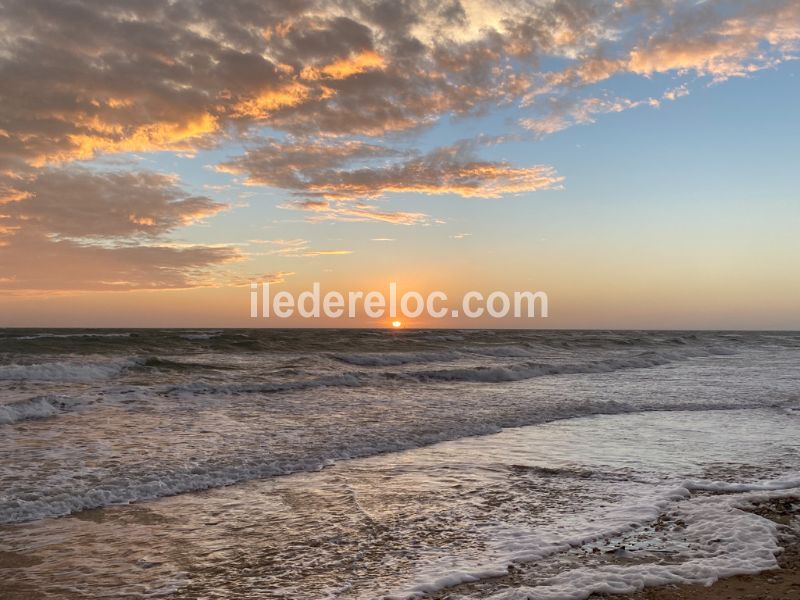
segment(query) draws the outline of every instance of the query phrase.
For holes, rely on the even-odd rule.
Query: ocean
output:
[[[579,599],[596,592],[623,592],[665,583],[710,582],[719,577],[773,568],[780,548],[776,524],[742,508],[760,500],[796,493],[800,483],[800,333],[761,332],[424,330],[46,330],[0,329],[0,597],[66,598],[414,598]]]

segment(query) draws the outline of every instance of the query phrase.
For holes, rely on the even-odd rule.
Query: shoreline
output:
[[[779,568],[752,575],[739,575],[721,579],[709,586],[695,584],[687,585],[671,585],[647,588],[635,593],[618,595],[598,594],[590,596],[589,600],[765,600],[794,600],[800,597],[800,515],[800,496],[791,496],[784,498],[774,499],[759,503],[750,511],[784,526],[780,540],[783,552],[777,556]]]
[[[779,543],[783,550],[776,557],[779,568],[763,571],[756,574],[738,575],[719,579],[711,585],[693,584],[671,584],[647,587],[635,592],[617,593],[592,593],[585,600],[795,600],[800,597],[800,494],[793,493],[782,497],[768,499],[754,503],[753,507],[740,509],[753,513],[777,523],[781,528]],[[491,594],[510,591],[517,587],[523,587],[530,582],[529,577],[532,567],[537,567],[535,563],[509,567],[509,573],[493,579],[498,584],[490,590]],[[460,592],[475,593],[486,584],[488,580],[469,582],[438,591],[430,597],[436,600],[447,600],[458,597]]]
[[[735,483],[765,476],[775,469],[761,448],[797,437],[795,420],[767,410],[757,420],[749,410],[704,412],[672,412],[667,415],[623,414],[504,432],[487,437],[449,442],[436,449],[417,449],[406,455],[342,461],[323,471],[162,498],[158,501],[110,506],[76,513],[69,517],[0,528],[8,536],[0,546],[0,573],[8,574],[0,595],[19,600],[42,597],[77,598],[98,586],[114,585],[127,592],[144,586],[175,591],[165,597],[190,598],[212,590],[246,594],[258,589],[266,598],[290,587],[304,598],[352,581],[351,598],[379,598],[408,581],[441,600],[524,594],[539,585],[543,597],[558,587],[557,575],[583,569],[585,576],[573,588],[573,598],[651,600],[796,598],[800,589],[800,491],[795,478],[770,480],[776,485]],[[631,475],[614,476],[615,471],[589,471],[594,456],[613,462],[621,442],[646,454],[652,469],[685,469],[670,450],[680,449],[707,485],[686,483],[686,496],[672,492],[672,483],[656,493],[650,480],[628,485]],[[500,556],[504,546],[488,544],[508,542],[533,549],[549,535],[573,541],[539,559],[520,556],[467,580],[468,572],[430,569],[415,557],[413,544],[458,558],[463,541],[472,544],[464,559]],[[702,549],[710,560],[734,552],[737,558],[712,567],[708,576],[769,568],[763,574],[725,579],[709,587],[666,585],[633,592],[644,583],[701,580],[694,568],[680,569],[684,550]],[[494,515],[502,524],[510,514],[522,528],[501,528],[473,541],[462,532]],[[234,554],[207,559],[206,546],[227,548]],[[312,553],[320,558],[322,567],[294,568]],[[670,442],[658,451],[644,452],[653,436]],[[407,566],[406,577],[396,577],[382,565]],[[737,463],[726,462],[731,441],[737,442]],[[350,572],[351,556],[358,556],[365,571]],[[588,595],[590,590],[626,592],[614,595]],[[579,452],[567,464],[559,451]],[[593,443],[574,447],[572,441],[589,439]],[[395,560],[398,547],[408,553]],[[258,572],[256,588],[248,582]]]

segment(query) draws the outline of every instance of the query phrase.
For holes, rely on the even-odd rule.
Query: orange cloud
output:
[[[301,75],[304,79],[313,80],[325,78],[339,79],[343,79],[372,70],[378,69],[382,69],[385,65],[384,59],[378,54],[371,50],[365,50],[358,53],[353,56],[339,59],[321,67],[308,66],[304,68]]]
[[[77,121],[76,125],[90,133],[70,134],[67,137],[70,143],[67,148],[55,150],[51,153],[45,152],[33,157],[29,162],[34,166],[41,167],[50,162],[59,162],[91,159],[99,152],[109,153],[154,151],[158,150],[185,151],[194,150],[197,140],[216,132],[218,125],[217,118],[210,114],[205,113],[183,122],[165,122],[151,123],[136,127],[129,131],[124,125],[116,123],[106,123],[96,117],[84,123]]]
[[[758,4],[748,7],[744,15],[713,20],[717,15],[702,14],[699,24],[689,21],[671,31],[654,35],[644,44],[633,49],[630,53],[627,68],[634,73],[648,75],[657,72],[676,71],[680,72],[694,71],[701,75],[709,75],[720,81],[731,77],[744,76],[755,71],[772,66],[792,57],[800,38],[800,6],[795,2]],[[760,48],[762,43],[769,45],[772,49]]]
[[[259,119],[268,117],[273,112],[279,109],[296,106],[310,98],[311,88],[297,82],[292,82],[276,89],[269,89],[261,92],[256,97],[238,102],[232,108],[231,114],[241,117],[249,117]]]

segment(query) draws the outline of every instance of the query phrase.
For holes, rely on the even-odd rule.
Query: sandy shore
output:
[[[800,536],[795,528],[794,532],[786,530],[781,541],[785,551],[779,556],[780,569],[753,575],[736,576],[720,580],[710,586],[689,585],[648,588],[635,594],[607,596],[594,595],[590,600],[598,600],[602,598],[621,600],[797,600],[800,596]],[[792,503],[798,503],[800,497],[796,497],[762,503],[752,511],[783,525],[789,525],[793,519],[797,522],[799,515],[797,510],[792,508]]]
[[[720,580],[711,586],[695,585],[674,585],[648,588],[632,594],[594,594],[587,600],[800,600],[800,496],[792,495],[758,504],[751,511],[783,526],[780,543],[784,550],[778,557],[779,568],[759,574],[732,577]],[[533,564],[510,568],[508,575],[475,583],[467,583],[444,590],[430,597],[436,600],[453,600],[465,592],[476,596],[483,592],[487,595],[500,591],[531,585],[530,574],[537,567]],[[593,558],[599,555],[589,554]]]
[[[754,507],[753,512],[784,526],[781,541],[784,551],[779,557],[780,568],[757,575],[737,576],[721,580],[710,586],[689,585],[649,588],[633,594],[621,595],[592,595],[589,600],[795,600],[800,598],[800,529],[798,525],[800,496],[790,496],[762,503]],[[34,600],[42,597],[40,590],[7,580],[1,584],[0,598],[12,600]],[[34,557],[7,551],[0,553],[0,573],[9,568],[24,568],[34,566],[40,562]],[[525,584],[522,570],[513,570],[506,576],[492,580],[493,591]],[[431,597],[443,600],[457,597],[460,592],[477,591],[477,584],[470,583],[440,591]],[[105,510],[82,512],[82,518],[98,519],[103,517]],[[58,598],[68,600],[80,598],[80,594],[59,594]]]

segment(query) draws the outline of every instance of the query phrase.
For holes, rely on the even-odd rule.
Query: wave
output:
[[[129,332],[99,333],[82,332],[84,333],[41,333],[18,336],[14,339],[21,340],[57,339],[74,338],[129,338],[133,334]]]
[[[151,356],[146,358],[137,360],[135,367],[150,368],[161,370],[189,371],[198,370],[231,370],[236,368],[229,365],[208,363],[192,361],[179,361],[157,356]]]
[[[104,479],[102,487],[77,481],[34,494],[0,497],[0,523],[14,523],[60,516],[109,505],[130,503],[227,486],[254,480],[320,470],[339,461],[419,448],[445,441],[501,432],[504,428],[536,425],[554,421],[595,415],[624,414],[669,410],[687,410],[700,411],[729,409],[735,406],[703,406],[637,407],[613,402],[588,402],[555,412],[539,411],[535,417],[527,416],[492,422],[473,422],[449,429],[434,431],[420,431],[417,435],[401,437],[362,437],[355,444],[348,442],[315,448],[312,444],[306,447],[307,454],[275,456],[264,454],[258,458],[242,456],[235,463],[221,464],[216,462],[196,463],[168,471],[120,474],[114,478]],[[759,490],[770,491],[800,487],[800,481],[794,476],[779,482],[736,486],[721,491],[735,492]],[[674,486],[687,492],[713,486],[714,482],[676,482]],[[550,477],[567,475],[563,470],[543,469],[537,474]],[[573,473],[580,477],[597,477],[589,472]]]
[[[214,461],[161,472],[151,469],[143,473],[120,474],[113,478],[104,479],[102,488],[90,483],[74,482],[46,490],[38,494],[0,497],[0,523],[21,522],[61,516],[104,506],[150,500],[162,497],[217,488],[253,480],[320,470],[339,461],[415,449],[446,441],[497,433],[505,428],[537,425],[555,421],[598,415],[631,414],[654,411],[681,410],[699,411],[741,409],[741,405],[717,405],[713,406],[681,404],[653,407],[638,407],[614,401],[584,403],[553,411],[543,410],[492,421],[474,421],[444,430],[419,431],[415,435],[402,437],[363,435],[351,444],[334,443],[329,446],[316,447],[312,444],[306,447],[307,454],[242,456],[235,463],[221,464]],[[563,471],[543,470],[538,474],[545,476],[563,475]],[[587,472],[580,477],[597,476]],[[687,483],[680,488],[689,490]]]
[[[388,382],[432,383],[443,382],[496,383],[512,382],[546,376],[577,374],[606,373],[628,369],[651,368],[694,357],[709,356],[708,352],[687,350],[680,352],[648,352],[629,357],[560,365],[539,363],[531,361],[501,366],[478,366],[429,370],[393,371],[354,371],[305,379],[278,381],[220,383],[216,384],[200,382],[169,387],[165,390],[165,394],[248,394],[285,392],[325,387],[359,387],[367,385],[379,386]],[[345,360],[361,366],[398,366],[418,362],[446,360],[451,355],[443,353],[409,353],[400,354],[338,355],[337,360]]]
[[[534,354],[529,347],[510,345],[502,345],[498,346],[469,347],[468,350],[471,353],[486,356],[497,357],[502,358],[506,357],[511,358],[519,358],[530,357]]]
[[[692,491],[698,491],[728,493],[759,492],[771,492],[791,489],[800,487],[800,473],[795,473],[780,479],[751,483],[734,483],[722,481],[710,480],[690,480],[683,482],[683,486]]]
[[[199,331],[190,331],[180,334],[179,336],[181,339],[193,341],[196,340],[210,340],[222,336],[225,332],[222,330],[201,330]]]
[[[281,382],[251,382],[219,384],[195,383],[174,386],[165,390],[165,394],[229,394],[234,395],[256,393],[273,393],[325,387],[359,387],[365,385],[369,376],[365,374],[351,373],[334,375],[305,380],[297,380]]]
[[[612,358],[582,363],[552,364],[529,361],[504,365],[394,371],[353,371],[283,380],[216,382],[199,381],[153,390],[165,395],[185,394],[212,395],[270,394],[328,387],[360,387],[368,385],[380,386],[396,382],[420,383],[424,384],[454,382],[475,383],[503,383],[520,381],[539,377],[577,374],[606,373],[627,369],[651,368],[694,357],[708,356],[712,352],[686,348],[679,351],[644,352],[633,356]],[[196,370],[213,371],[228,368],[208,363],[180,362],[156,356],[89,362],[67,361],[0,365],[0,381],[18,381],[72,383],[90,383],[110,380],[132,370],[153,369],[162,371],[189,372]],[[410,365],[416,363],[443,362],[464,356],[459,351],[443,352],[420,352],[357,354],[339,354],[334,357],[340,361],[366,367],[380,367]],[[49,417],[60,412],[40,401],[27,410]],[[7,416],[3,422],[8,423],[18,420]],[[298,370],[296,374],[303,375],[303,370]],[[285,373],[291,375],[294,371],[290,370]]]
[[[7,404],[0,405],[0,424],[11,424],[26,420],[46,418],[51,417],[64,411],[75,407],[81,401],[64,396],[49,395],[35,397]]]
[[[681,352],[645,352],[631,357],[615,358],[571,364],[557,365],[534,362],[527,362],[503,366],[483,366],[410,372],[408,376],[420,382],[453,381],[492,383],[511,382],[551,375],[605,373],[628,369],[652,368],[691,358],[708,356],[717,352],[694,350]]]
[[[131,368],[143,364],[142,359],[127,358],[111,361],[96,362],[76,361],[60,361],[24,364],[16,363],[0,365],[0,380],[30,381],[73,382],[90,382],[110,379]]]
[[[440,352],[413,352],[391,353],[339,353],[329,354],[333,358],[344,363],[359,366],[399,366],[408,364],[451,361],[462,357],[464,355],[457,351],[444,351]]]

